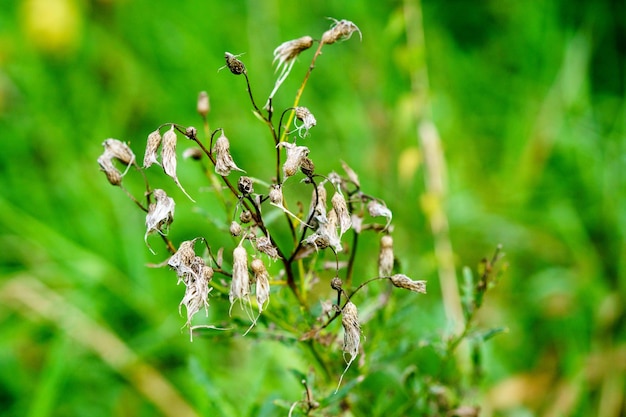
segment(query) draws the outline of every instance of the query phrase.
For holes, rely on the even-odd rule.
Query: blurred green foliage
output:
[[[283,0],[222,2],[30,0],[5,0],[0,7],[0,246],[0,414],[10,416],[87,415],[159,415],[149,393],[138,388],[149,367],[187,406],[199,415],[286,415],[288,405],[304,397],[299,375],[309,375],[309,360],[300,356],[297,342],[234,337],[211,333],[190,343],[176,309],[183,292],[170,271],[145,267],[156,261],[142,242],[144,215],[98,172],[96,159],[107,136],[125,140],[141,156],[146,135],[163,122],[200,125],[194,102],[200,89],[211,94],[211,126],[227,128],[236,160],[257,161],[259,171],[271,176],[273,150],[260,148],[257,139],[267,141],[265,128],[252,116],[244,85],[220,69],[225,51],[243,55],[258,102],[271,90],[275,77],[271,51],[283,41],[308,34],[315,37],[329,27],[328,16],[353,20],[364,36],[326,50],[319,59],[301,103],[312,109],[318,122],[309,145],[315,154],[333,156],[315,159],[320,172],[340,168],[338,156],[358,172],[364,188],[385,200],[394,213],[396,254],[403,272],[429,281],[429,295],[417,298],[400,293],[365,325],[363,382],[349,372],[339,396],[352,405],[353,415],[405,416],[429,409],[416,393],[435,389],[462,364],[442,363],[433,342],[453,329],[444,316],[424,183],[424,154],[417,139],[417,116],[433,118],[441,136],[447,168],[447,196],[444,202],[459,282],[463,265],[473,269],[501,243],[509,269],[486,297],[476,319],[483,329],[505,326],[509,329],[474,352],[483,373],[463,401],[482,407],[482,415],[617,416],[625,414],[626,368],[626,205],[625,83],[626,13],[623,2],[606,0],[586,3],[490,1],[288,2]],[[211,208],[211,195],[199,196],[200,213],[180,204],[171,237],[174,242],[214,232],[225,217]],[[309,61],[302,57],[276,98],[275,108],[289,107]],[[375,276],[376,241],[363,242],[356,274],[365,277]],[[98,354],[98,342],[108,335],[124,343],[137,357],[118,362],[120,352]],[[188,191],[207,186],[196,166],[182,164],[179,177]],[[407,29],[423,24],[424,42],[416,45],[407,41]],[[414,74],[427,75],[428,85],[411,85]],[[338,402],[322,393],[316,401]],[[421,10],[421,20],[407,10]]]

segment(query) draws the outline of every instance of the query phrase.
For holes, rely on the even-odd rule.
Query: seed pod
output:
[[[163,136],[162,157],[162,161],[164,172],[173,179],[176,184],[181,190],[191,201],[195,202],[184,189],[177,178],[176,170],[177,166],[176,145],[177,138],[174,130],[174,126],[172,125],[171,129],[166,132]]]
[[[270,294],[269,274],[266,268],[261,259],[255,257],[252,261],[250,266],[254,274],[255,285],[256,293],[256,298],[259,310],[259,313],[261,313],[269,300]]]
[[[195,239],[187,241],[183,241],[174,255],[172,255],[168,261],[168,266],[172,267],[176,271],[179,278],[182,278],[186,272],[190,269],[191,264],[196,255],[194,249]]]
[[[105,154],[107,153],[127,166],[133,164],[135,161],[135,155],[127,144],[116,139],[109,138],[105,140],[102,144],[105,150]]]
[[[190,126],[185,129],[185,136],[191,140],[195,140],[197,137],[197,130],[195,127],[191,126]]]
[[[242,232],[242,228],[240,224],[235,221],[232,221],[230,226],[229,228],[230,234],[234,237],[240,236]]]
[[[119,186],[122,181],[122,175],[118,169],[114,166],[111,160],[111,156],[106,154],[106,153],[99,157],[97,161],[101,169],[105,174],[109,183],[115,186]]]
[[[331,19],[334,21],[334,25],[328,30],[323,34],[321,41],[324,44],[332,44],[338,41],[346,40],[350,38],[354,32],[358,32],[361,39],[363,38],[359,29],[353,22],[343,19],[339,21],[335,19]]]
[[[283,204],[283,200],[282,189],[281,185],[276,184],[272,184],[270,190],[269,195],[269,199],[271,203],[278,206],[282,206]]]
[[[342,311],[342,324],[344,331],[344,344],[343,348],[344,358],[346,353],[350,356],[350,360],[346,360],[349,366],[356,357],[358,355],[360,342],[360,326],[358,318],[358,311],[355,305],[350,301],[348,301]]]
[[[225,52],[226,65],[233,74],[238,75],[246,73],[245,65],[234,55],[228,52]]]
[[[309,158],[305,156],[302,160],[301,162],[300,169],[304,175],[305,174],[308,177],[312,177],[314,174],[315,166],[312,160]]]
[[[412,280],[404,274],[396,274],[390,277],[393,285],[399,288],[405,289],[409,290],[413,292],[426,294],[426,281],[416,281]]]
[[[285,42],[280,45],[275,49],[273,53],[274,57],[274,62],[278,60],[278,65],[277,69],[295,59],[301,52],[310,48],[313,44],[313,38],[309,36],[303,36],[303,37]]]
[[[340,291],[342,290],[343,282],[339,277],[334,277],[333,279],[332,277],[330,284],[332,289],[336,291]]]
[[[198,96],[197,105],[197,110],[200,115],[204,118],[206,118],[206,117],[210,111],[210,103],[208,93],[205,91],[201,91]]]
[[[249,210],[245,210],[240,213],[240,222],[244,224],[250,223],[249,222],[253,219],[252,214]]]
[[[246,196],[254,192],[253,186],[253,182],[251,178],[246,176],[241,176],[238,181],[238,190],[245,196]]]
[[[286,160],[283,166],[283,171],[285,179],[296,174],[297,170],[300,168],[303,158],[308,156],[309,152],[309,148],[302,146],[297,146],[294,144],[287,142],[281,142],[276,146],[282,147],[286,149]]]
[[[387,276],[391,275],[394,263],[393,240],[391,236],[387,235],[383,235],[381,238],[380,243],[379,260],[378,264],[379,268],[379,276]]]
[[[150,205],[149,210],[146,216],[146,232],[143,240],[147,243],[147,236],[153,232],[157,232],[164,235],[168,228],[173,221],[175,207],[175,203],[172,198],[167,196],[166,192],[160,189],[155,189],[153,192],[156,202]]]
[[[233,252],[233,266],[232,279],[229,294],[229,300],[232,308],[233,303],[237,300],[242,300],[249,301],[250,285],[250,280],[247,263],[247,253],[244,247],[238,245]]]
[[[238,167],[234,162],[229,150],[230,148],[230,143],[228,139],[222,131],[221,135],[216,141],[214,146],[214,150],[216,157],[215,172],[219,175],[224,176],[228,176],[232,170],[237,170],[242,172],[246,172]]]
[[[344,234],[351,226],[351,217],[348,211],[347,204],[344,197],[340,192],[336,191],[331,199],[331,203],[339,221],[340,232],[340,236]]]
[[[150,167],[153,163],[160,164],[157,160],[157,152],[162,140],[162,137],[158,129],[148,135],[145,153],[143,163],[143,167],[146,168]]]
[[[275,246],[272,244],[271,239],[265,236],[261,236],[256,239],[256,246],[257,250],[268,255],[271,259],[275,260],[279,258],[278,252]]]

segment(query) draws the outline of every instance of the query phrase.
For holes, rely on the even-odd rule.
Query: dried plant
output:
[[[335,376],[338,390],[344,376],[359,354],[367,350],[367,342],[362,333],[367,331],[367,324],[359,321],[357,305],[366,301],[360,290],[378,281],[387,281],[389,290],[394,287],[426,294],[426,281],[412,279],[400,272],[394,257],[392,212],[382,199],[367,194],[362,188],[357,174],[346,162],[337,160],[342,172],[316,173],[314,159],[329,157],[317,154],[315,140],[307,139],[307,147],[297,142],[314,134],[312,128],[319,123],[309,108],[299,105],[300,98],[323,47],[349,39],[359,29],[352,21],[333,19],[332,27],[321,35],[320,42],[308,35],[286,42],[274,49],[274,61],[280,74],[264,108],[260,110],[255,101],[246,67],[239,56],[225,52],[225,66],[232,74],[244,77],[254,113],[268,128],[271,141],[267,146],[275,150],[275,177],[265,181],[255,178],[254,165],[241,158],[236,161],[230,151],[231,141],[221,127],[210,132],[208,119],[210,113],[209,96],[205,91],[198,94],[197,111],[203,122],[206,139],[201,141],[195,128],[174,123],[163,124],[148,134],[142,168],[127,144],[108,138],[98,162],[111,185],[123,187],[133,202],[146,212],[145,244],[157,234],[171,254],[163,263],[173,269],[185,289],[179,308],[186,307],[186,326],[191,334],[221,328],[208,323],[194,324],[196,313],[209,309],[208,297],[215,294],[214,304],[226,298],[230,302],[229,315],[236,316],[242,311],[249,322],[241,325],[241,318],[222,318],[231,326],[230,331],[247,334],[262,322],[269,330],[282,327],[315,353],[321,347],[342,351],[347,365],[341,374],[341,364],[333,362],[333,355],[312,354],[321,369]],[[193,236],[177,245],[168,238],[168,230],[175,225],[174,199],[161,189],[152,187],[143,172],[157,164],[192,201],[177,177],[177,142],[182,136],[197,146],[183,152],[190,162],[209,159],[211,167],[205,172],[216,195],[215,202],[223,205],[228,217],[226,235],[232,235],[233,241],[231,248],[215,248],[209,236]],[[292,106],[282,111],[276,125],[274,117],[273,98],[297,61],[314,43],[318,44]],[[359,235],[371,234],[380,244],[378,262],[372,258],[372,269],[379,274],[369,279],[353,276],[356,253],[359,249]],[[332,279],[328,284],[336,294],[336,299],[316,299],[310,290],[313,282],[328,274],[325,259],[332,258]],[[131,166],[141,173],[145,184],[145,203],[136,198],[122,186]],[[296,325],[285,327],[284,320],[260,319],[268,312],[275,318],[294,300],[305,317]],[[268,212],[282,211],[287,227],[290,244],[278,244],[274,234],[285,231],[269,221]],[[288,210],[285,193],[297,188],[310,189],[311,201],[297,201],[298,210]],[[296,402],[309,410],[315,408],[310,386],[304,380],[308,401]],[[113,164],[114,159],[125,167],[122,172]],[[196,250],[197,242],[205,244],[202,253]],[[321,316],[314,313],[317,305],[323,306]],[[331,326],[340,317],[341,327]],[[343,329],[343,344],[338,334]],[[290,187],[282,187],[288,179]],[[309,206],[308,213],[300,208]]]

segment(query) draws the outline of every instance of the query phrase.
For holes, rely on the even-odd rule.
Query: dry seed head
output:
[[[196,255],[194,249],[195,239],[187,241],[183,241],[174,255],[172,255],[168,261],[168,266],[172,267],[178,274],[179,278],[183,276],[187,271],[191,269],[191,264]]]
[[[339,21],[331,18],[334,22],[333,26],[323,34],[321,42],[324,44],[332,44],[338,41],[346,40],[350,38],[354,32],[358,32],[362,41],[362,35],[359,28],[352,22],[347,20],[343,19]]]
[[[201,91],[198,96],[197,105],[197,110],[200,115],[204,118],[206,118],[206,117],[210,111],[210,103],[208,93],[205,91]]]
[[[126,165],[130,165],[134,163],[136,158],[134,154],[128,145],[116,139],[109,138],[105,140],[102,144],[105,150],[105,154],[109,154],[113,158],[117,159],[121,162]]]
[[[251,178],[246,176],[241,176],[238,181],[238,190],[245,196],[246,196],[254,192],[253,186],[253,182]]]
[[[310,112],[308,108],[299,106],[295,108],[295,112],[296,120],[300,120],[303,124],[300,126],[296,126],[300,137],[304,137],[308,135],[308,130],[316,125],[316,120],[312,113]]]
[[[245,65],[234,55],[228,52],[225,52],[226,65],[233,74],[238,75],[246,73]]]
[[[283,166],[283,171],[285,179],[292,176],[296,174],[301,165],[303,158],[308,156],[309,152],[309,148],[302,146],[298,146],[294,144],[287,142],[281,142],[277,145],[286,149],[286,160]]]
[[[387,235],[383,235],[380,242],[379,263],[378,261],[379,271],[379,276],[387,276],[391,275],[394,263],[393,240],[391,236]]]
[[[376,200],[372,200],[368,203],[367,207],[369,214],[373,217],[377,217],[381,216],[387,218],[387,228],[392,220],[392,212],[382,203]]]
[[[229,300],[232,308],[233,303],[237,300],[247,300],[250,292],[250,280],[247,263],[247,253],[244,247],[238,245],[233,252],[233,266],[232,279],[229,294]]]
[[[246,172],[238,167],[234,162],[229,150],[230,148],[230,144],[228,139],[222,131],[221,135],[216,141],[214,148],[216,162],[215,167],[215,172],[219,175],[224,176],[228,176],[232,170],[237,170],[242,172]]]
[[[271,239],[265,236],[261,236],[256,239],[256,246],[257,250],[268,255],[271,259],[275,260],[279,258],[278,252],[275,246],[272,244]]]
[[[176,184],[181,190],[190,200],[196,202],[189,195],[182,186],[179,181],[176,174],[177,164],[176,147],[177,137],[173,126],[164,134],[162,140],[162,165],[165,173],[173,179]]]
[[[276,184],[272,184],[270,189],[269,196],[270,201],[271,203],[276,205],[281,206],[283,205],[283,200],[282,189],[281,185]]]
[[[303,174],[304,174],[308,177],[312,177],[314,174],[315,166],[313,162],[310,158],[306,157],[304,157],[301,162],[300,168]]]
[[[122,175],[118,169],[114,166],[111,160],[111,156],[106,154],[106,152],[97,159],[100,168],[105,174],[109,183],[115,186],[119,186],[122,181]]]
[[[332,289],[336,291],[340,291],[342,290],[343,282],[339,277],[335,277],[331,279],[330,285]]]
[[[274,62],[278,60],[278,65],[277,69],[295,59],[303,51],[308,49],[312,46],[314,41],[312,37],[308,36],[303,36],[303,37],[284,42],[275,49],[273,53],[274,57]]]
[[[143,167],[146,168],[150,167],[153,163],[160,164],[157,160],[157,152],[162,140],[162,137],[158,129],[149,134],[147,140],[145,153],[143,163]]]
[[[340,236],[344,234],[351,226],[351,217],[348,211],[347,204],[344,197],[340,192],[336,191],[333,196],[331,200],[332,205],[335,212],[338,218],[339,222],[340,232]]]
[[[344,331],[344,344],[343,348],[344,358],[347,353],[350,357],[350,359],[345,361],[349,364],[358,356],[360,340],[360,326],[358,318],[358,311],[355,305],[350,301],[348,301],[342,311],[342,324]]]
[[[415,281],[403,274],[396,274],[390,277],[393,285],[399,288],[405,289],[409,290],[413,292],[426,294],[426,281],[420,280],[422,281]]]
[[[156,202],[150,205],[149,210],[146,216],[146,232],[144,238],[147,244],[147,236],[153,232],[157,232],[161,234],[164,234],[169,226],[173,221],[175,206],[174,200],[170,197],[168,197],[165,191],[161,189],[155,189],[153,192]]]
[[[240,213],[240,222],[244,224],[250,223],[249,222],[253,219],[252,214],[249,210],[245,210]]]
[[[230,233],[233,237],[237,237],[241,235],[242,231],[242,227],[236,221],[232,221],[230,226],[229,229]]]
[[[190,139],[194,141],[197,137],[197,130],[195,127],[191,126],[190,126],[185,129],[185,136]]]
[[[256,298],[259,310],[259,313],[263,311],[264,307],[269,300],[270,293],[269,274],[266,268],[261,259],[255,257],[252,261],[250,266],[254,274],[254,278],[256,287]]]

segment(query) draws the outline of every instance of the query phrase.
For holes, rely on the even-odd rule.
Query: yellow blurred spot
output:
[[[24,0],[22,4],[22,27],[27,37],[36,47],[44,52],[63,55],[73,51],[77,45],[81,27],[82,19],[75,0]]]
[[[414,176],[422,161],[422,155],[417,147],[411,147],[404,150],[400,155],[398,159],[398,172],[399,180],[403,183],[409,182]]]

